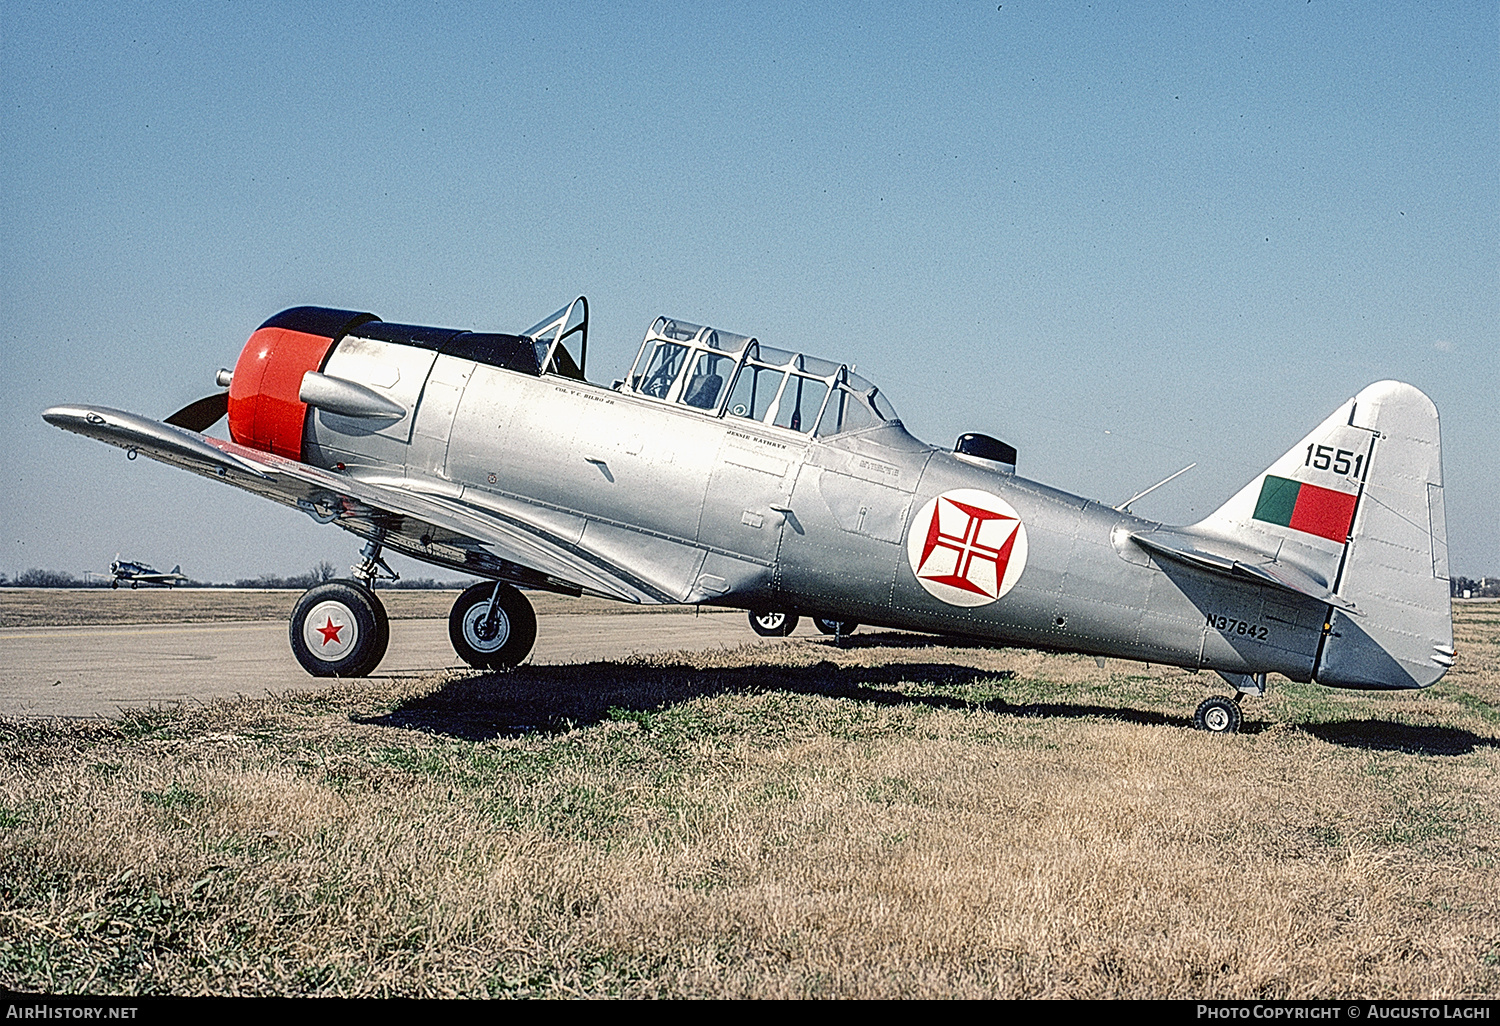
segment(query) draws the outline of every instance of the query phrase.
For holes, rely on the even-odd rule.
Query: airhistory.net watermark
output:
[[[82,1006],[38,1004],[8,1004],[5,1015],[6,1020],[101,1019],[135,1019],[137,1008],[133,1006]]]

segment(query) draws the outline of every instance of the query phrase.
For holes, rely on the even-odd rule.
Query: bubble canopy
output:
[[[822,438],[899,420],[877,387],[844,364],[766,346],[752,337],[659,316],[648,331],[628,378],[618,386],[623,392],[702,411],[707,415],[741,419]]]

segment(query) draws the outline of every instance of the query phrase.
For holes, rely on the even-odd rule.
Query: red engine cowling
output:
[[[236,362],[228,398],[228,422],[231,439],[240,444],[294,459],[301,460],[307,406],[298,399],[302,380],[306,371],[321,371],[336,342],[359,326],[380,319],[369,313],[316,307],[298,307],[283,311],[266,321],[250,337]]]

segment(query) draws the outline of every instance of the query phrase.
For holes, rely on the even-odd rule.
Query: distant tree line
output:
[[[281,589],[299,589],[304,590],[337,577],[337,569],[333,563],[323,560],[305,574],[284,576],[264,574],[256,578],[242,578],[235,581],[233,586],[240,588]]]
[[[13,582],[6,581],[5,575],[0,575],[0,585],[35,588],[69,588],[84,587],[89,583],[67,572],[34,568],[19,573]]]
[[[287,576],[265,575],[255,578],[244,578],[235,581],[233,586],[241,588],[286,589],[306,589],[349,574],[340,574],[339,569],[334,563],[323,561],[304,574]],[[376,580],[375,585],[381,589],[408,589],[427,590],[462,589],[473,583],[473,579],[454,581],[439,581],[429,577],[419,578],[404,578],[397,580]]]

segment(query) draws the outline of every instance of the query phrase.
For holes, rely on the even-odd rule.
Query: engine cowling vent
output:
[[[976,433],[966,433],[959,437],[954,448],[954,454],[966,460],[1007,472],[1014,473],[1016,468],[1017,450],[1013,446],[987,435]]]

